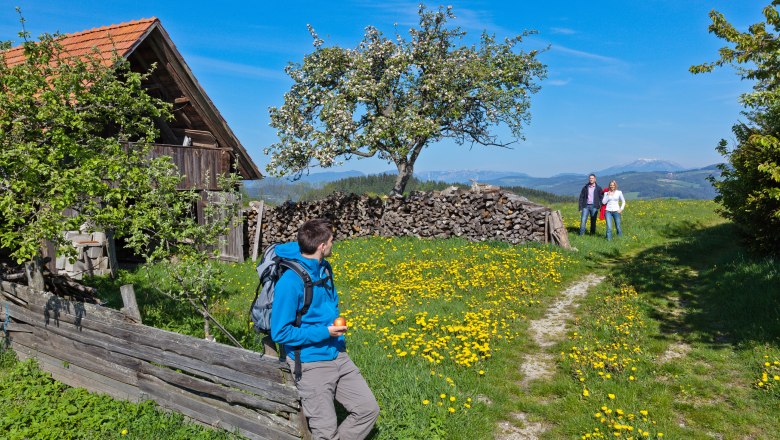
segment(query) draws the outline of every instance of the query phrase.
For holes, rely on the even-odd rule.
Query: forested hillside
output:
[[[379,195],[388,194],[394,182],[395,174],[390,173],[354,176],[328,181],[339,173],[315,173],[299,181],[268,177],[259,181],[244,182],[243,192],[249,200],[261,200],[274,205],[287,201],[314,200],[337,191],[349,193]],[[715,165],[699,169],[670,172],[625,172],[614,175],[599,175],[598,180],[604,187],[614,178],[628,198],[637,199],[671,198],[686,199],[713,199],[716,193],[708,177],[720,178],[720,170]],[[574,200],[587,179],[587,175],[565,174],[543,178],[534,177],[519,173],[498,177],[496,172],[484,172],[482,182],[496,185],[540,203],[554,203]],[[412,177],[406,192],[416,191],[441,190],[453,184],[462,187],[468,187],[467,177],[473,174],[452,172],[447,182],[424,179],[425,174]],[[346,172],[340,174],[349,175],[358,172]],[[428,175],[440,177],[441,173]]]
[[[288,200],[295,202],[303,200],[309,201],[323,198],[335,192],[362,194],[380,196],[388,194],[393,186],[396,175],[387,173],[374,175],[350,177],[326,183],[320,187],[304,182],[291,182],[285,179],[267,178],[260,181],[246,182],[242,190],[247,200],[263,200],[267,203],[277,205]],[[575,200],[574,196],[562,196],[539,190],[527,188],[520,186],[508,186],[502,188],[525,197],[533,201],[544,204],[566,202]],[[426,181],[413,177],[407,186],[407,193],[414,191],[425,191],[442,190],[453,185],[439,181]],[[468,185],[455,184],[459,187],[467,189]]]
[[[713,175],[716,179],[720,177],[720,170],[714,165],[706,168],[676,172],[627,172],[615,175],[598,175],[598,181],[602,186],[606,186],[613,179],[617,181],[620,188],[628,197],[642,199],[665,198],[696,199],[713,199],[716,193],[708,178]],[[574,175],[569,174],[545,178],[539,178],[522,175],[515,175],[489,180],[485,182],[505,187],[516,185],[549,192],[555,194],[576,196],[587,181],[587,175]]]

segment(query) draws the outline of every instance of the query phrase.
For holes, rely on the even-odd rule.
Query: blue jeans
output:
[[[579,235],[584,235],[586,229],[587,221],[588,217],[590,217],[590,234],[595,236],[596,226],[596,222],[599,210],[593,204],[589,204],[584,208],[582,209],[581,222],[580,228]]]
[[[607,240],[611,240],[612,236],[612,220],[614,220],[617,236],[622,236],[621,221],[621,213],[616,211],[612,212],[607,210],[605,214],[606,224],[606,236]]]

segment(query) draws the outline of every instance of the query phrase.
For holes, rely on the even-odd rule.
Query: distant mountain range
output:
[[[597,175],[615,175],[627,172],[674,172],[687,170],[685,168],[678,164],[668,161],[657,159],[638,159],[638,160],[622,165],[610,167],[596,172]]]
[[[709,176],[720,177],[720,172],[715,164],[701,169],[670,172],[665,171],[623,172],[616,174],[597,173],[597,180],[601,186],[605,187],[611,180],[615,180],[627,198],[640,198],[644,199],[670,197],[689,199],[711,199],[715,197],[716,192],[708,180]],[[587,181],[587,175],[562,175],[545,178],[538,178],[516,175],[508,176],[497,179],[487,180],[482,182],[500,186],[521,186],[544,191],[559,195],[578,195],[580,190]]]
[[[717,194],[707,179],[711,176],[720,177],[720,172],[715,165],[697,169],[687,169],[675,163],[658,159],[639,159],[630,163],[606,168],[595,172],[599,184],[605,186],[614,178],[628,198],[648,198],[671,197],[691,199],[712,199]],[[564,173],[549,177],[533,177],[525,173],[502,171],[478,170],[452,170],[448,171],[417,171],[415,175],[419,180],[442,181],[448,183],[456,183],[469,184],[472,179],[482,183],[487,183],[504,187],[518,186],[545,191],[559,195],[577,195],[587,180],[587,173]],[[328,182],[356,176],[365,176],[363,172],[351,170],[340,172],[320,172],[307,175],[297,181],[308,186],[319,187]],[[246,188],[262,192],[261,188],[268,185],[295,184],[285,179],[276,179],[268,178],[255,182],[246,182]]]

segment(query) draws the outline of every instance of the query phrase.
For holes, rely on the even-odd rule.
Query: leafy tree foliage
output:
[[[41,242],[47,240],[72,251],[72,244],[64,239],[63,231],[80,229],[85,224],[94,229],[111,229],[119,236],[125,236],[130,246],[150,264],[160,263],[168,279],[157,286],[163,293],[192,305],[204,319],[205,335],[210,337],[209,322],[217,323],[208,312],[221,283],[222,269],[210,259],[218,254],[218,243],[234,220],[240,198],[237,192],[236,176],[222,176],[223,191],[209,195],[205,215],[209,221],[200,225],[194,208],[202,201],[200,192],[178,190],[182,177],[169,157],[151,158],[151,147],[158,133],[154,120],[170,118],[169,105],[148,95],[141,84],[148,74],[133,72],[127,60],[115,54],[106,60],[97,52],[84,56],[72,56],[58,42],[58,35],[43,34],[36,42],[22,31],[24,61],[9,63],[6,59],[12,44],[5,42],[0,46],[0,247],[8,249],[19,262],[38,259]]]
[[[511,142],[500,142],[490,129],[502,123],[509,127],[515,140],[523,138],[523,129],[530,119],[530,95],[540,88],[535,82],[545,77],[547,68],[537,60],[537,51],[525,52],[516,48],[531,31],[497,43],[494,36],[483,33],[479,46],[459,46],[466,32],[446,26],[454,16],[450,8],[431,11],[420,5],[418,28],[411,29],[409,41],[397,34],[394,40],[387,38],[377,29],[369,26],[357,48],[327,47],[310,26],[315,51],[305,57],[302,64],[291,64],[285,70],[295,83],[286,94],[283,106],[270,108],[271,123],[281,140],[264,151],[272,157],[267,169],[273,175],[299,174],[311,166],[330,167],[352,157],[378,157],[396,165],[399,172],[391,193],[401,195],[413,173],[413,167],[423,149],[432,143],[447,138],[463,143],[508,147]]]
[[[237,183],[238,175],[218,176],[220,191],[178,191],[177,187],[182,178],[175,169],[149,173],[154,183],[144,197],[136,202],[137,209],[146,214],[129,219],[127,244],[138,254],[144,257],[146,264],[143,269],[157,291],[175,300],[190,304],[203,319],[204,334],[207,339],[212,339],[211,324],[215,324],[234,345],[242,346],[212,314],[212,306],[222,294],[227,283],[223,265],[217,261],[220,254],[219,245],[231,228],[243,219],[238,214],[241,202]],[[202,205],[205,222],[198,222],[197,205]]]
[[[715,62],[692,66],[690,70],[694,73],[710,72],[716,67],[727,65],[734,66],[741,78],[755,81],[752,92],[743,94],[740,99],[746,109],[743,113],[747,121],[732,126],[736,138],[736,145],[731,150],[723,139],[717,149],[729,162],[721,166],[722,180],[713,182],[719,194],[716,198],[723,206],[723,214],[735,222],[745,235],[751,239],[750,244],[754,249],[764,252],[780,254],[780,161],[780,59],[777,55],[780,51],[780,15],[777,8],[780,0],[776,0],[762,10],[766,21],[751,25],[746,32],[740,32],[717,10],[710,13],[711,23],[709,31],[730,44],[720,49],[720,59]]]
[[[58,245],[67,245],[62,231],[78,229],[84,224],[122,231],[130,219],[142,214],[132,201],[142,198],[152,182],[148,178],[148,170],[164,170],[173,166],[169,161],[149,159],[149,143],[155,139],[157,131],[152,118],[168,117],[168,105],[145,94],[141,84],[146,75],[130,71],[128,62],[117,55],[108,61],[95,54],[84,57],[72,57],[57,41],[57,35],[43,34],[38,41],[33,41],[26,32],[22,32],[24,60],[10,65],[6,60],[10,43],[2,42],[0,56],[0,246],[10,250],[11,256],[20,262],[29,261],[38,256],[42,241],[49,240]]]

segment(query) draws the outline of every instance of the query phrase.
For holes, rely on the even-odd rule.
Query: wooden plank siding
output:
[[[220,237],[219,242],[220,258],[222,261],[237,262],[243,262],[245,253],[244,250],[244,233],[243,216],[241,208],[241,193],[237,194],[238,209],[234,212],[216,212],[215,214],[222,219],[226,216],[230,216],[237,222],[230,226],[228,234]],[[232,195],[219,191],[204,192],[198,207],[198,221],[202,224],[210,219],[204,217],[203,211],[208,203],[222,203],[222,198],[231,196]]]
[[[294,386],[286,363],[262,354],[134,323],[119,311],[94,305],[61,299],[50,293],[7,282],[0,282],[0,299],[8,305],[0,310],[0,320],[9,320],[7,328],[9,344],[22,359],[35,358],[42,369],[51,373],[54,378],[68,385],[130,401],[153,400],[165,408],[182,413],[198,422],[240,433],[250,439],[297,439],[308,436],[301,414],[297,391]]]
[[[186,146],[155,144],[152,150],[152,157],[169,156],[178,168],[180,173],[184,178],[177,188],[181,190],[195,189],[203,194],[202,201],[198,207],[197,214],[200,225],[205,221],[203,210],[210,194],[217,197],[224,197],[218,185],[218,176],[230,173],[233,165],[233,157],[229,151],[217,148],[198,146]],[[244,242],[243,225],[239,223],[231,228],[228,234],[220,239],[220,259],[224,261],[237,262],[244,262]],[[240,210],[232,214],[238,219],[242,219]]]
[[[228,174],[231,170],[231,157],[229,152],[224,149],[193,146],[183,146],[155,144],[152,150],[152,157],[170,156],[173,162],[178,168],[180,173],[184,178],[178,188],[184,190],[192,189],[216,191],[220,189],[217,183],[218,176]]]

